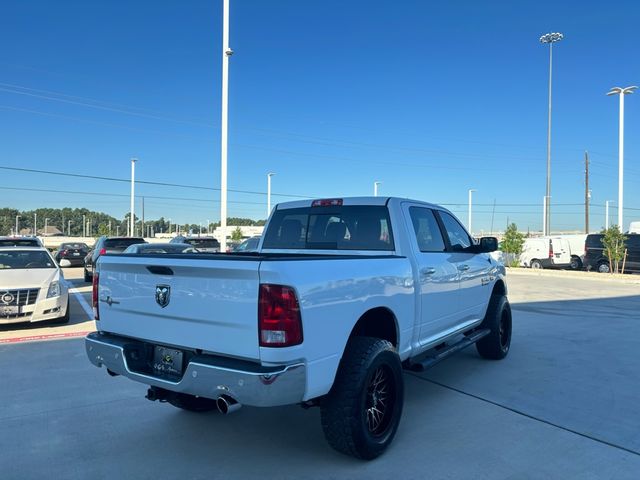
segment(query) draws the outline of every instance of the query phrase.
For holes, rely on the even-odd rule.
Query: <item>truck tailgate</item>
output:
[[[147,340],[160,344],[179,346],[250,359],[259,359],[257,311],[258,307],[259,273],[260,260],[256,259],[227,259],[218,257],[182,258],[175,256],[140,256],[128,255],[116,256],[104,255],[99,260],[99,296],[100,317],[98,328],[104,331]],[[168,303],[163,307],[162,291],[168,287]]]

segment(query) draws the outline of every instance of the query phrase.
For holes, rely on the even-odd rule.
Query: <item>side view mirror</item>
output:
[[[479,247],[480,253],[489,253],[498,250],[498,239],[495,237],[481,237],[480,240]]]

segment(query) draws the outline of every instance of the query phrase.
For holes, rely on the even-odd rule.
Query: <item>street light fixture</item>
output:
[[[607,94],[609,96],[619,94],[619,180],[618,203],[618,226],[621,232],[624,232],[623,225],[623,183],[624,173],[623,169],[624,165],[624,95],[633,93],[637,86],[630,86],[625,88],[615,87],[610,90]]]
[[[380,181],[375,181],[374,184],[374,196],[378,196],[378,186],[382,184],[382,182]]]
[[[610,227],[609,220],[609,207],[610,203],[615,203],[611,200],[606,200],[605,203],[605,229],[607,229]]]
[[[134,214],[135,208],[134,198],[135,196],[135,164],[138,159],[136,158],[131,158],[131,178],[130,213],[130,236],[135,236],[135,212]]]
[[[271,211],[271,177],[275,175],[276,174],[271,172],[267,174],[267,217],[268,219]]]
[[[472,232],[472,193],[478,191],[474,189],[469,189],[468,192],[468,230],[469,234],[473,235]]]
[[[540,38],[540,42],[544,44],[549,44],[549,76],[548,99],[548,125],[547,148],[547,166],[546,189],[546,197],[544,217],[543,232],[544,235],[550,235],[550,209],[551,187],[551,128],[552,96],[552,51],[553,43],[557,42],[563,39],[563,33],[556,33],[543,34]]]

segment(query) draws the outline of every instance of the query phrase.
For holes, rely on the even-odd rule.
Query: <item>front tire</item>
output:
[[[478,352],[483,358],[495,360],[499,360],[505,358],[509,352],[512,332],[512,318],[511,309],[506,295],[492,295],[489,304],[486,315],[480,328],[486,328],[490,330],[489,334],[476,342],[476,347]]]
[[[535,269],[543,269],[541,261],[537,259],[533,259],[530,263],[530,268]]]
[[[367,460],[375,458],[382,454],[391,443],[398,428],[403,406],[404,390],[402,370],[400,359],[392,344],[388,341],[369,337],[352,337],[348,343],[332,388],[321,404],[321,420],[324,433],[329,444],[339,452]]]
[[[599,273],[611,273],[611,271],[610,264],[607,262],[600,262],[598,265],[597,269]]]

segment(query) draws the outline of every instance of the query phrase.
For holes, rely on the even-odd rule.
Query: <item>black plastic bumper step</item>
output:
[[[490,333],[490,329],[483,329],[471,332],[459,341],[453,344],[444,346],[443,348],[437,350],[433,349],[427,353],[425,357],[419,357],[409,360],[406,368],[413,371],[420,372],[432,367],[441,361],[453,354],[460,351],[476,342]]]

